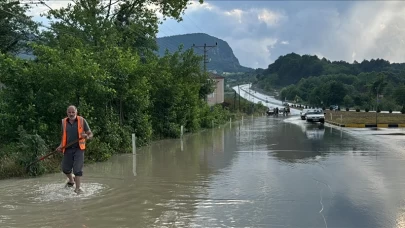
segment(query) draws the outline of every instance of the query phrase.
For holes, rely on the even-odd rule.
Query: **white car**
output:
[[[300,112],[300,116],[302,120],[305,120],[306,118],[306,114],[311,111],[314,111],[314,109],[304,109]]]
[[[306,113],[306,121],[309,122],[319,122],[323,124],[325,122],[325,118],[324,113],[322,109],[318,109],[316,110],[312,110]]]

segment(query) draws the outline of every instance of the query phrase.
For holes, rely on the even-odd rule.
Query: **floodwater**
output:
[[[178,139],[161,141],[137,150],[137,155],[128,154],[116,156],[107,162],[86,165],[83,187],[85,194],[75,195],[72,189],[64,189],[65,178],[59,173],[31,179],[17,179],[0,181],[0,227],[184,227],[405,227],[405,174],[404,136],[373,135],[370,131],[344,130],[316,124],[308,124],[295,117],[264,117],[246,118],[243,123],[237,122],[199,133],[185,136],[183,140]]]

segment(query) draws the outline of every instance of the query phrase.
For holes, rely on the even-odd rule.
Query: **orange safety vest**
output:
[[[64,147],[67,145],[67,134],[66,130],[68,118],[67,116],[66,118],[62,119],[63,132],[62,139],[62,147]],[[79,138],[81,137],[82,133],[84,133],[83,127],[84,125],[84,121],[82,117],[81,116],[77,116],[78,124],[78,132]],[[80,141],[79,139],[79,146],[81,150],[85,150],[86,146],[85,145],[85,139],[81,139]],[[65,148],[61,151],[64,153],[65,152]]]

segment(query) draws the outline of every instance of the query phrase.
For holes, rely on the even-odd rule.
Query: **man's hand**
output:
[[[62,152],[62,145],[59,145],[56,150],[60,152]]]
[[[91,132],[86,132],[88,133],[82,133],[82,136],[81,134],[82,138],[87,139],[91,139],[93,135],[92,134]]]

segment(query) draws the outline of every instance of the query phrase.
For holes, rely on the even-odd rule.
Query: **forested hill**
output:
[[[350,63],[343,61],[330,61],[324,58],[320,59],[316,56],[306,55],[303,56],[293,53],[284,56],[280,56],[274,63],[270,64],[268,68],[259,73],[258,83],[263,84],[271,84],[274,86],[285,86],[298,83],[301,78],[306,78],[312,76],[316,76],[336,74],[357,75],[363,72],[389,72],[393,74],[399,74],[405,70],[405,64],[401,63],[401,64],[394,63],[390,64],[390,62],[382,59],[372,60],[371,61],[365,60],[360,63],[356,62]]]
[[[301,56],[295,53],[291,53],[280,57],[266,69],[257,69],[255,86],[268,91],[283,88],[281,91],[281,98],[296,102],[303,102],[311,105],[324,106],[337,104],[347,107],[353,107],[367,109],[375,109],[377,92],[381,96],[378,102],[380,110],[398,110],[405,106],[405,63],[394,63],[381,59],[350,63],[342,61],[330,61],[324,58],[320,59],[316,56],[305,55]]]
[[[159,54],[160,56],[164,55],[166,48],[171,52],[176,51],[179,45],[183,44],[185,50],[192,48],[193,44],[197,46],[201,46],[205,44],[208,46],[213,46],[217,41],[218,47],[210,49],[207,53],[210,61],[207,65],[207,70],[215,70],[220,73],[225,72],[246,72],[253,71],[253,69],[246,67],[240,65],[239,60],[235,56],[232,49],[227,42],[218,38],[202,33],[195,33],[191,34],[188,34],[171,36],[158,38],[157,41],[159,48]],[[195,48],[195,52],[200,55],[203,55],[203,52],[202,48]]]

